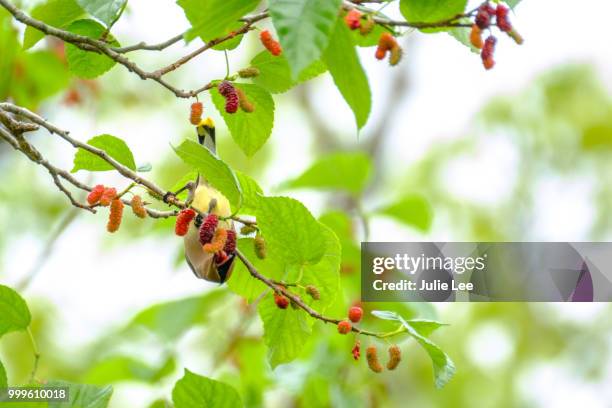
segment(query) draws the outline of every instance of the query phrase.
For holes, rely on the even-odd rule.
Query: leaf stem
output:
[[[30,327],[29,325],[26,330],[33,350],[34,358],[34,362],[32,371],[30,376],[29,383],[31,383],[34,381],[38,368],[40,357],[41,356],[39,351],[35,340]]]

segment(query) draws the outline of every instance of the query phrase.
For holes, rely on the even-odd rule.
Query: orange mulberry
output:
[[[105,190],[104,186],[100,184],[97,184],[91,191],[88,195],[87,197],[87,201],[89,205],[94,205],[98,203],[102,196]]]
[[[192,208],[187,208],[180,211],[176,219],[175,228],[175,234],[179,236],[184,236],[187,234],[190,223],[196,217],[196,213]]]
[[[196,126],[201,123],[202,118],[203,108],[203,104],[200,102],[196,102],[191,105],[190,116],[190,123],[195,126]]]
[[[387,369],[390,370],[394,370],[399,364],[401,360],[401,352],[400,348],[396,345],[391,345],[388,350],[389,356],[389,360],[387,364]]]
[[[369,368],[373,371],[377,373],[379,373],[383,371],[383,367],[378,359],[377,352],[377,350],[375,346],[369,346],[366,350],[366,358]]]
[[[107,231],[111,233],[116,232],[119,228],[121,224],[123,214],[124,204],[120,199],[117,198],[112,200],[110,210],[109,218],[107,226]]]
[[[354,30],[360,28],[361,24],[361,19],[362,13],[356,9],[352,9],[346,14],[345,18],[345,22],[349,29]]]
[[[117,196],[117,192],[115,188],[105,188],[105,189],[101,196],[99,201],[100,205],[105,206],[107,206],[111,204],[112,200],[114,200]]]
[[[208,253],[215,253],[223,250],[225,246],[227,239],[228,235],[228,231],[223,228],[217,228],[211,241],[203,246],[204,251]]]
[[[133,212],[137,217],[145,219],[147,215],[147,212],[143,202],[142,197],[138,195],[134,195],[131,201],[131,207]]]
[[[482,30],[477,26],[479,25],[473,24],[470,33],[470,42],[474,47],[478,49],[482,49],[483,45],[482,34]]]
[[[274,56],[279,56],[282,52],[282,48],[279,42],[274,39],[271,34],[268,30],[265,30],[260,33],[260,39],[265,48]]]

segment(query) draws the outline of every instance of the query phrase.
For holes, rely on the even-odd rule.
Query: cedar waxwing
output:
[[[184,238],[185,255],[187,263],[198,278],[214,282],[223,283],[230,278],[234,266],[235,254],[231,254],[227,259],[220,263],[215,262],[215,254],[208,253],[203,250],[199,237],[199,228],[203,220],[198,216],[190,226],[188,232]],[[202,213],[216,214],[219,218],[229,217],[232,213],[230,204],[226,197],[207,183],[204,175],[198,175],[197,179],[192,184],[187,201],[195,209]],[[206,118],[196,127],[199,143],[210,150],[214,155],[216,153],[215,127],[211,118]],[[221,228],[234,230],[233,221],[220,219],[217,228]]]

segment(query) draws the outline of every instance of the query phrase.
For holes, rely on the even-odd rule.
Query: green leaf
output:
[[[193,141],[189,140],[185,140],[180,146],[174,148],[177,155],[187,164],[191,166],[195,169],[216,189],[228,199],[234,211],[240,208],[242,200],[242,194],[238,180],[232,169],[224,162],[211,153],[208,149]]]
[[[177,338],[194,325],[202,323],[206,321],[210,311],[226,299],[227,291],[212,291],[200,296],[191,297],[174,301],[165,302],[154,305],[142,311],[135,316],[127,326],[128,329],[140,326],[145,327],[166,340],[172,340]]]
[[[232,50],[238,47],[244,37],[244,34],[238,35],[219,44],[212,47],[212,49],[219,51],[228,50]],[[242,27],[244,23],[238,22],[233,23],[230,27],[228,32],[237,31]]]
[[[326,49],[336,21],[342,0],[269,0],[270,13],[285,55],[290,65],[293,79],[297,77],[304,69],[320,58],[322,52]]]
[[[407,21],[413,23],[428,23],[444,21],[464,12],[465,8],[467,4],[467,0],[400,0],[400,11]],[[421,31],[430,32],[440,31],[442,29],[427,29]]]
[[[32,18],[43,21],[45,23],[54,27],[63,29],[71,23],[85,15],[84,11],[75,0],[49,0],[46,2],[38,5],[33,8],[30,14]],[[28,49],[35,45],[38,41],[44,37],[44,33],[30,26],[25,29],[23,49]]]
[[[77,76],[82,78],[91,79],[98,77],[111,69],[117,63],[107,56],[96,52],[82,50],[71,44],[66,44],[66,57],[70,71]],[[95,39],[100,39],[106,30],[102,25],[93,20],[78,20],[69,25],[66,29],[71,32]],[[106,41],[112,46],[117,47],[121,44],[109,34]]]
[[[176,366],[173,358],[168,358],[159,366],[152,366],[142,361],[129,356],[113,356],[105,358],[90,368],[85,377],[85,381],[92,384],[99,385],[124,381],[130,381],[137,380],[147,382],[155,382],[172,372]]]
[[[448,326],[448,324],[442,323],[437,321],[421,319],[415,319],[407,321],[421,336],[427,337],[437,330],[439,328],[444,326]]]
[[[261,188],[254,179],[247,175],[241,172],[237,171],[235,172],[239,182],[243,196],[243,200],[242,205],[240,209],[240,213],[245,214],[249,214],[254,215],[257,211],[259,200],[263,192]]]
[[[111,135],[106,134],[93,137],[87,144],[105,151],[110,157],[132,170],[136,170],[136,166],[132,152],[125,142],[121,139]],[[74,160],[74,166],[72,170],[73,173],[79,170],[100,171],[114,170],[115,168],[98,156],[80,148],[75,155]]]
[[[520,0],[506,0],[505,3],[512,9],[513,9],[522,1]]]
[[[0,362],[0,389],[5,388],[8,386],[8,383],[6,371],[1,361]]]
[[[112,25],[118,17],[120,12],[126,4],[128,0],[77,0],[80,6],[84,9],[91,15],[104,23],[108,28]]]
[[[367,77],[362,67],[353,42],[350,31],[342,19],[337,23],[328,47],[324,53],[323,58],[335,83],[345,100],[353,111],[358,128],[360,129],[367,123],[371,108],[371,93]]]
[[[360,193],[365,187],[369,179],[372,168],[371,160],[367,154],[359,152],[342,152],[328,155],[321,158],[314,162],[309,169],[296,178],[283,185],[289,188],[306,188],[340,190],[344,190],[356,194]]]
[[[31,317],[30,312],[24,299],[15,291],[7,286],[0,285],[0,337],[5,334],[11,332],[25,330],[29,325],[31,321]]]
[[[299,356],[312,332],[311,326],[312,322],[308,320],[308,315],[301,310],[297,310],[290,307],[283,310],[278,308],[275,303],[272,296],[268,296],[259,303],[258,310],[264,326],[264,341],[268,348],[268,360],[273,369],[280,364],[289,362]]]
[[[172,392],[172,398],[175,408],[191,408],[195,407],[210,408],[235,408],[243,406],[238,393],[234,388],[226,384],[194,373],[185,368],[185,374],[175,385]]]
[[[386,28],[378,24],[374,26],[371,32],[366,35],[362,35],[359,30],[351,30],[352,38],[355,45],[359,47],[370,47],[377,46],[382,33],[387,32]]]
[[[247,269],[242,262],[237,262],[235,266],[231,277],[228,281],[228,286],[233,292],[251,302],[257,298],[269,288],[260,281],[252,277]],[[285,270],[284,265],[272,256],[268,256],[264,259],[259,259],[256,255],[254,249],[254,239],[250,238],[242,238],[238,240],[238,248],[255,267],[258,271],[265,271],[265,275],[271,279],[282,280]]]
[[[85,384],[77,384],[59,380],[52,380],[46,385],[50,387],[69,387],[69,402],[49,402],[49,408],[106,408],[108,405],[114,389],[111,386],[101,387]]]
[[[323,62],[319,60],[315,61],[299,73],[297,80],[293,80],[290,67],[288,62],[284,55],[274,56],[267,51],[262,51],[251,60],[251,66],[256,67],[259,71],[259,75],[253,78],[254,83],[266,89],[272,93],[282,93],[301,83],[309,80],[325,72],[327,68]]]
[[[325,244],[322,239],[322,227],[303,204],[296,200],[286,197],[261,197],[257,217],[258,225],[265,238],[269,252],[288,264],[302,265],[309,264],[315,264],[322,258],[325,248]]]
[[[433,218],[433,211],[428,201],[423,196],[416,194],[412,194],[402,197],[397,201],[377,211],[378,214],[390,217],[406,225],[413,227],[425,232],[429,230],[431,226]]]
[[[250,113],[245,112],[240,109],[234,114],[230,114],[225,111],[225,99],[219,93],[217,88],[211,90],[212,99],[215,106],[223,118],[234,140],[245,154],[250,157],[254,155],[266,142],[271,135],[274,121],[274,112],[275,108],[273,99],[269,92],[259,86],[251,84],[234,84],[235,87],[243,90],[247,97],[253,104],[255,109]]]
[[[209,41],[228,33],[235,22],[256,8],[261,0],[209,0],[205,1],[197,0],[178,0],[177,3],[184,11],[187,18],[191,24],[192,28],[186,37],[189,40],[198,36],[205,42]]]

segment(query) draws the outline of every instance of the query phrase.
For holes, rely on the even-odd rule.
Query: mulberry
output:
[[[236,112],[238,108],[239,104],[239,98],[235,88],[229,81],[224,81],[219,84],[218,88],[219,92],[226,100],[225,109],[226,112],[232,114]]]
[[[190,118],[190,123],[195,126],[196,126],[201,123],[202,118],[203,108],[203,104],[200,102],[196,102],[191,105]]]
[[[383,368],[378,359],[377,352],[377,350],[375,346],[369,346],[366,350],[366,358],[369,368],[373,371],[377,373],[383,372]]]
[[[474,24],[471,29],[470,34],[470,42],[474,47],[478,49],[482,49],[483,45],[482,34],[482,30],[477,26],[479,25]]]
[[[500,30],[504,32],[511,32],[513,28],[508,16],[509,12],[509,8],[501,4],[499,4],[496,9],[497,25]]]
[[[508,34],[515,42],[515,43],[519,45],[523,44],[524,40],[523,38],[516,30],[512,29]]]
[[[483,47],[481,53],[481,58],[483,62],[485,69],[489,70],[494,67],[495,63],[493,56],[495,49],[495,47],[497,40],[494,36],[491,35],[486,39]]]
[[[274,300],[276,305],[281,309],[286,309],[289,305],[289,299],[285,296],[281,294],[275,292],[274,296]]]
[[[355,9],[351,9],[346,15],[345,18],[345,22],[349,29],[354,30],[360,28],[361,24],[361,19],[362,13]]]
[[[260,39],[265,48],[274,56],[279,56],[282,52],[282,48],[279,42],[274,39],[271,34],[268,30],[265,30],[260,33]]]
[[[233,254],[236,250],[236,232],[233,230],[227,230],[227,236],[225,245],[223,249],[224,252],[228,255],[229,255]]]
[[[238,96],[239,104],[240,108],[244,111],[248,113],[249,113],[253,112],[255,108],[253,103],[249,100],[247,96],[243,90],[239,88],[236,88],[236,92]]]
[[[187,208],[180,211],[176,219],[175,228],[175,234],[179,236],[185,236],[187,233],[191,222],[194,218],[196,216],[196,212],[191,208]]]
[[[478,8],[477,14],[475,18],[475,22],[478,27],[483,30],[489,27],[491,23],[491,15],[494,14],[494,9],[492,14],[491,12],[492,10],[489,5],[485,3]]]
[[[119,228],[121,224],[123,214],[124,204],[120,199],[117,198],[112,200],[110,208],[109,221],[108,219],[107,230],[108,232],[112,233],[116,232]]]
[[[320,298],[320,293],[317,287],[313,285],[307,285],[305,289],[307,294],[312,297],[313,300],[319,300]]]
[[[403,50],[400,46],[396,44],[391,50],[389,59],[389,63],[392,67],[393,66],[397,65],[401,60],[403,54]]]
[[[391,345],[388,350],[389,356],[389,360],[387,364],[387,369],[390,370],[394,370],[399,364],[401,360],[401,352],[400,348],[396,345]]]
[[[110,205],[113,200],[117,197],[117,192],[115,188],[105,188],[105,189],[99,201],[100,205],[105,206],[106,206]]]
[[[257,228],[251,225],[245,225],[241,228],[240,233],[243,235],[248,235],[252,233],[257,231]]]
[[[362,307],[354,306],[349,309],[348,316],[351,322],[356,323],[358,323],[361,319],[363,315],[363,311]]]
[[[199,235],[200,243],[203,245],[207,244],[211,242],[218,224],[218,217],[213,214],[209,214],[204,221],[200,227],[199,231]]]
[[[260,72],[259,68],[253,67],[248,67],[238,71],[238,74],[240,78],[251,78],[259,76]]]
[[[218,228],[215,232],[211,242],[204,244],[203,247],[204,251],[208,253],[215,253],[223,250],[225,246],[227,239],[228,235],[228,231],[223,228]]]
[[[367,16],[365,21],[361,24],[360,29],[360,34],[363,36],[370,34],[373,30],[375,26],[375,23],[373,19],[369,16]]]
[[[94,205],[98,203],[102,196],[106,188],[102,185],[98,184],[91,191],[87,197],[87,201],[89,205]]]
[[[138,195],[134,195],[131,201],[131,207],[134,214],[138,217],[143,219],[147,217],[147,212],[143,202],[142,197]]]
[[[346,334],[350,332],[352,328],[352,326],[350,322],[346,320],[343,320],[339,322],[337,326],[337,329],[340,334]]]
[[[266,247],[264,238],[260,235],[257,235],[254,240],[254,248],[256,256],[260,259],[265,259],[266,257]]]
[[[352,355],[355,360],[359,360],[361,354],[360,353],[360,342],[361,341],[357,340],[354,346],[351,351]]]
[[[394,37],[388,32],[381,33],[379,40],[378,45],[375,56],[377,59],[381,60],[385,58],[388,51],[392,50],[395,47],[399,47]]]
[[[214,260],[217,265],[220,265],[226,262],[228,259],[229,258],[226,252],[222,250],[214,254]]]

